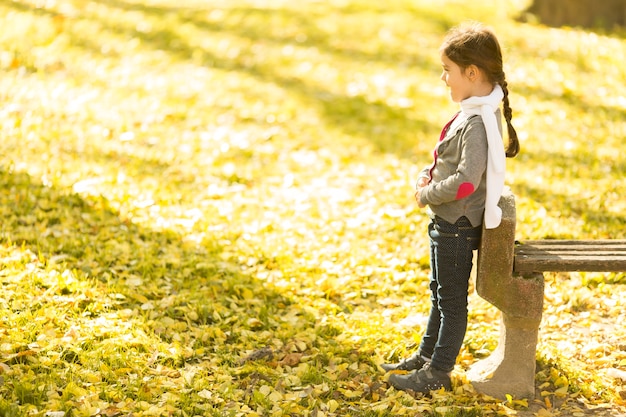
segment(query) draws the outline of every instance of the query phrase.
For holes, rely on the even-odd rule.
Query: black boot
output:
[[[418,353],[414,353],[414,354],[407,358],[397,363],[389,364],[384,364],[380,365],[385,372],[398,370],[407,371],[418,370],[422,368],[427,361]]]
[[[390,374],[388,381],[394,388],[405,391],[410,390],[419,393],[427,394],[431,391],[435,391],[443,388],[449,392],[451,389],[451,378],[446,372],[433,368],[429,363],[420,369],[404,375],[396,374]]]

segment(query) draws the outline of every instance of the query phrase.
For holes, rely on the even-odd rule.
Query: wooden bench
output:
[[[520,243],[515,240],[516,209],[514,195],[507,188],[501,199],[499,205],[503,212],[501,225],[494,229],[484,229],[478,254],[476,281],[476,292],[501,311],[500,337],[497,347],[489,357],[474,364],[468,371],[468,378],[478,391],[494,397],[505,399],[508,394],[518,398],[534,398],[535,392],[536,350],[543,309],[544,283],[543,272],[570,271],[626,272],[626,240],[536,240]]]
[[[515,246],[514,272],[522,273],[555,271],[575,271],[618,272],[626,271],[626,240],[531,240]]]

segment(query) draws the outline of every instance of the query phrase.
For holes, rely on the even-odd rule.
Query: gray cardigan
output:
[[[482,224],[485,206],[486,190],[486,173],[488,146],[485,128],[481,116],[471,116],[453,131],[448,132],[435,149],[435,162],[421,171],[420,176],[429,179],[429,183],[422,191],[420,195],[421,203],[429,206],[431,213],[450,223],[454,223],[462,216],[467,217],[474,227]],[[500,118],[500,112],[497,111],[498,123],[501,131]]]

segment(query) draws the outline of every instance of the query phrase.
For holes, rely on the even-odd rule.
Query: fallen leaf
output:
[[[302,353],[289,353],[280,361],[280,365],[281,364],[293,367],[297,365],[300,361],[303,355]]]

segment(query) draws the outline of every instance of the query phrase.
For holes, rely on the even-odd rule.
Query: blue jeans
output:
[[[463,342],[467,327],[468,303],[468,291],[469,279],[473,263],[473,251],[478,249],[483,226],[473,227],[466,217],[462,217],[453,225],[436,216],[428,227],[430,242],[430,257],[431,271],[430,278],[431,300],[432,304],[427,327],[418,352],[423,356],[432,358],[432,367],[447,372],[452,371]]]

